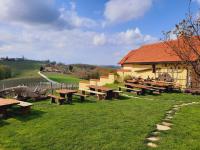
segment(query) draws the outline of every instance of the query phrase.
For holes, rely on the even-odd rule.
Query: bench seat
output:
[[[105,93],[95,91],[89,90],[80,90],[82,94],[84,94],[85,96],[86,93],[95,94],[99,100],[105,99],[106,95]]]
[[[74,95],[79,96],[81,101],[82,102],[86,100],[84,99],[90,95],[87,95],[79,93],[75,93]]]
[[[17,104],[17,105],[21,107],[21,112],[22,114],[26,114],[30,112],[31,107],[33,104],[28,102],[20,101],[19,102],[21,103]]]
[[[51,103],[56,103],[60,105],[64,103],[65,99],[66,98],[58,96],[50,94],[49,93],[48,97],[51,98]]]

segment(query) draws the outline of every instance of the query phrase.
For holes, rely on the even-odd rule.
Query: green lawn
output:
[[[145,138],[151,131],[155,129],[155,124],[159,123],[163,117],[166,111],[170,109],[174,104],[178,104],[187,101],[198,101],[200,97],[182,94],[162,94],[162,96],[141,96],[140,99],[122,97],[121,100],[103,101],[96,101],[92,98],[89,98],[87,102],[81,103],[76,100],[72,105],[65,105],[59,106],[55,104],[51,104],[47,101],[35,102],[31,114],[27,116],[21,116],[17,115],[5,120],[0,120],[0,149],[25,149],[23,150],[30,149],[50,149],[54,150],[71,149],[109,149],[124,149],[139,150],[148,149],[145,145]],[[161,135],[161,139],[159,149],[166,150],[170,149],[177,150],[199,149],[200,132],[199,127],[200,122],[199,118],[200,114],[200,105],[189,106],[182,109],[173,120],[174,126],[172,130]]]
[[[193,106],[189,106],[182,108],[173,120],[174,127],[173,128],[173,129],[168,132],[166,133],[168,134],[163,134],[161,135],[163,139],[164,140],[161,140],[159,149],[162,150],[168,147],[168,149],[172,149],[187,150],[196,150],[200,149],[200,107],[199,105],[195,105]]]
[[[79,83],[79,82],[81,79],[75,77],[70,75],[61,74],[57,73],[44,73],[48,78],[54,81],[61,83]]]

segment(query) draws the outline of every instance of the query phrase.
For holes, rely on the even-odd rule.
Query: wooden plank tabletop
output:
[[[114,91],[112,90],[114,89],[103,86],[99,86],[91,85],[88,87],[96,90],[104,91],[105,92],[110,91]]]
[[[124,85],[130,86],[136,88],[138,88],[148,90],[152,90],[152,87],[139,84],[138,84],[124,83],[126,84]]]
[[[20,103],[18,100],[12,99],[8,99],[0,98],[0,107],[7,106],[16,105]]]
[[[159,82],[146,81],[142,82],[145,84],[149,84],[153,86],[166,87],[174,85],[172,83],[170,84],[171,83]]]
[[[59,89],[61,90],[56,90],[57,93],[64,94],[70,94],[77,93],[77,90],[63,89]]]

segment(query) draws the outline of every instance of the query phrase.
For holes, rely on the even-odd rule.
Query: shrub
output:
[[[4,79],[11,78],[12,74],[11,72],[11,68],[7,66],[3,65],[1,65],[0,68],[0,80]]]

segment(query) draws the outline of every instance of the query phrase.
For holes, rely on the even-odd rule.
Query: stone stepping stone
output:
[[[156,136],[160,135],[160,133],[161,132],[155,131],[150,134]]]
[[[150,137],[146,139],[149,140],[147,141],[154,142],[159,141],[161,139],[158,137]]]
[[[171,119],[165,118],[164,117],[163,121],[170,122],[171,122]]]
[[[173,108],[175,108],[179,107],[179,105],[174,105]]]
[[[173,108],[174,111],[178,111],[180,108],[181,107],[177,107]]]
[[[191,103],[186,103],[188,104],[184,104],[180,105],[181,107],[191,105]]]
[[[157,144],[150,142],[146,144],[148,145],[146,146],[153,148],[157,148],[159,146]]]
[[[175,112],[172,110],[168,111],[167,110],[166,114],[171,114]]]
[[[165,117],[167,118],[165,119],[173,119],[173,116],[169,115]]]
[[[172,123],[166,122],[162,122],[162,125],[167,126],[169,127],[173,125]]]
[[[163,125],[157,124],[157,130],[160,131],[166,131],[172,129],[170,127]]]

